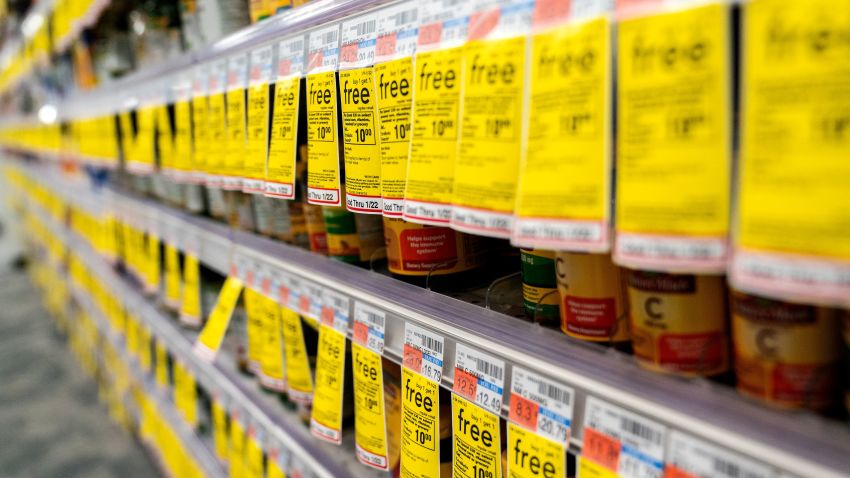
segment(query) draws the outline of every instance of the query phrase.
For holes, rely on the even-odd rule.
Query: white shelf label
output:
[[[339,58],[339,69],[346,69],[366,67],[373,64],[375,58],[377,13],[373,12],[350,20],[344,21],[341,28],[341,46]]]
[[[386,317],[384,312],[372,306],[359,302],[355,302],[354,311],[353,340],[359,344],[379,354],[383,354],[385,338],[385,327]]]
[[[337,69],[339,56],[340,34],[340,26],[337,22],[317,29],[309,33],[309,48],[307,73],[315,73],[333,71]]]
[[[273,45],[268,45],[251,51],[250,72],[249,84],[252,86],[267,84],[271,81],[272,77],[273,63]]]
[[[466,41],[468,33],[469,19],[474,7],[474,0],[424,0],[420,5],[419,15],[420,22],[417,45],[417,49],[430,49],[445,48],[462,45]]]
[[[419,5],[415,0],[411,0],[388,7],[378,12],[377,17],[377,35],[375,55],[377,62],[387,61],[402,57],[411,56],[415,53],[418,34]]]
[[[244,88],[248,85],[248,56],[244,52],[233,56],[228,61],[227,91]]]
[[[458,344],[456,350],[456,364],[453,389],[455,393],[476,403],[485,409],[500,414],[503,401],[505,368],[505,363],[501,360],[462,344]]]
[[[348,297],[335,291],[328,289],[323,289],[322,294],[321,324],[332,327],[343,335],[347,334],[349,325],[351,305]]]
[[[513,367],[511,387],[510,408],[509,419],[515,423],[544,437],[568,447],[571,434],[572,420],[575,394],[573,389],[520,367]]]
[[[442,376],[444,342],[443,337],[410,323],[405,323],[404,366],[435,382],[440,383]]]
[[[753,461],[687,434],[674,430],[670,434],[667,456],[666,475],[674,477],[687,477],[746,478],[773,478],[774,474],[770,467]]]
[[[277,74],[277,78],[284,78],[292,76],[302,76],[305,69],[305,35],[300,35],[282,40],[278,45]]]

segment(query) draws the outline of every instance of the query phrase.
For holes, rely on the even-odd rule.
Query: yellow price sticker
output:
[[[567,451],[563,445],[547,439],[512,422],[508,422],[507,473],[508,478],[565,478],[566,474],[566,467],[565,460]]]
[[[154,293],[160,288],[160,242],[157,236],[151,233],[148,233],[145,240],[146,248],[146,253],[144,257],[145,264],[143,266],[145,273],[145,291],[148,293]]]
[[[436,225],[445,225],[450,222],[455,163],[457,147],[463,48],[459,47],[417,54],[415,65],[412,131],[405,192],[404,219],[417,223]]]
[[[683,269],[692,272],[722,272],[726,266],[731,181],[731,87],[730,6],[715,3],[699,7],[624,20],[618,27],[618,52],[626,52],[618,57],[618,143],[615,262],[629,267],[660,270]]]
[[[402,418],[401,423],[400,476],[404,478],[428,478],[440,476],[440,441],[439,384],[403,366],[402,371]]]
[[[230,478],[246,478],[245,455],[245,431],[237,416],[233,414],[230,419],[228,457]]]
[[[281,392],[285,391],[285,371],[281,316],[280,315],[280,308],[276,301],[261,295],[260,299],[263,314],[262,337],[263,342],[259,376],[261,385],[269,389]]]
[[[225,116],[226,106],[225,93],[216,93],[210,95],[207,114],[209,138],[209,148],[206,157],[206,171],[208,175],[206,182],[209,187],[222,187],[222,177],[226,168],[225,159],[227,155],[229,145],[227,139],[227,117]]]
[[[586,459],[580,455],[577,459],[578,461],[578,476],[585,478],[619,478],[620,475],[616,472],[609,469],[593,461]]]
[[[213,435],[214,447],[216,455],[221,461],[227,461],[228,455],[228,441],[227,418],[226,412],[222,404],[214,398],[211,404],[211,409],[213,429]]]
[[[263,453],[262,448],[254,430],[250,429],[247,436],[245,448],[245,474],[246,478],[264,478]]]
[[[192,147],[191,168],[194,178],[200,179],[202,174],[208,172],[207,163],[207,156],[210,152],[209,143],[211,142],[209,113],[209,109],[208,105],[209,101],[207,96],[195,91],[195,96],[191,99],[192,117]]]
[[[377,103],[381,160],[381,188],[383,215],[390,217],[401,217],[404,210],[404,193],[410,144],[413,83],[413,61],[410,56],[396,60],[379,64],[374,67],[374,74],[377,93]]]
[[[458,230],[489,236],[506,238],[511,236],[521,143],[526,36],[492,41],[482,40],[469,42],[464,48],[464,72],[460,136],[454,176],[451,226]]]
[[[155,370],[155,378],[158,385],[164,388],[167,388],[169,384],[169,379],[168,356],[167,350],[163,343],[157,341],[155,345],[155,357],[156,361]]]
[[[381,195],[381,165],[380,146],[376,129],[376,113],[374,80],[372,67],[340,71],[342,129],[344,144],[346,207],[349,211],[370,214],[382,214]]]
[[[501,449],[499,417],[492,413],[453,393],[452,398],[453,426],[454,430],[453,451],[453,477],[476,478],[484,476],[489,477],[501,477]]]
[[[346,337],[334,328],[326,325],[321,325],[319,330],[318,351],[316,365],[316,382],[313,400],[310,428],[313,435],[331,443],[340,444],[342,440],[342,403],[343,395],[346,342]]]
[[[243,192],[252,193],[263,193],[266,168],[267,151],[269,128],[269,85],[265,83],[260,83],[250,87],[248,91],[248,153],[245,160]]]
[[[138,329],[138,358],[141,369],[145,372],[150,372],[152,367],[151,331],[146,326],[139,324]]]
[[[356,455],[361,463],[382,470],[389,470],[388,460],[386,424],[382,364],[380,355],[352,341],[353,386],[354,390]]]
[[[611,56],[610,23],[605,17],[561,26],[533,36],[529,80],[529,120],[526,150],[520,166],[514,229],[512,243],[519,246],[601,252],[609,250],[610,234],[611,144],[612,117],[611,110]],[[572,67],[563,67],[573,58],[581,59]]]
[[[189,172],[193,170],[192,151],[192,128],[191,105],[188,100],[184,100],[175,102],[174,109],[174,165],[177,180],[185,181]]]
[[[235,307],[243,287],[242,281],[235,277],[228,277],[225,282],[220,292],[214,307],[194,346],[194,350],[197,355],[205,360],[213,361],[220,348]]]
[[[300,100],[300,79],[297,75],[284,78],[279,78],[275,85],[273,114],[271,127],[267,166],[265,181],[265,195],[287,199],[295,199],[295,179],[296,171],[298,115]]]
[[[306,349],[300,315],[286,307],[281,307],[280,311],[281,315],[284,341],[287,392],[290,399],[298,403],[311,403],[313,394],[313,381]]]
[[[187,252],[184,256],[183,271],[183,279],[182,296],[180,304],[180,323],[187,326],[196,327],[201,325],[200,269],[200,267],[197,257],[192,254]]]
[[[181,297],[181,279],[179,259],[179,255],[177,249],[172,244],[166,243],[165,246],[165,302],[167,306],[176,309],[180,307]]]
[[[260,370],[260,364],[263,354],[263,340],[264,318],[263,304],[261,302],[261,294],[250,288],[246,288],[243,297],[247,319],[246,329],[247,341],[247,350],[248,368],[252,373],[257,374]]]
[[[307,97],[308,181],[308,204],[341,206],[339,154],[337,132],[337,92],[336,73],[332,71],[307,75]]]

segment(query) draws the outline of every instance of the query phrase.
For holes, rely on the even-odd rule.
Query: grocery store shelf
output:
[[[97,200],[91,192],[75,189],[59,189],[56,177],[41,169],[31,169],[30,173],[65,196],[66,200],[84,207],[84,203],[106,209],[111,202],[113,215],[157,235],[177,234],[181,245],[197,244],[200,261],[223,274],[234,272],[247,281],[250,270],[253,280],[248,284],[260,288],[268,282],[267,294],[281,284],[300,284],[298,291],[311,295],[311,301],[321,300],[327,290],[349,298],[349,316],[356,301],[377,308],[386,314],[385,356],[399,363],[403,354],[405,324],[416,324],[445,338],[443,386],[451,388],[457,346],[468,346],[504,360],[507,366],[506,384],[511,384],[511,368],[523,367],[575,389],[571,448],[575,453],[581,450],[584,407],[588,397],[598,397],[675,430],[687,433],[797,476],[844,477],[850,449],[850,432],[844,425],[804,412],[775,411],[740,397],[733,390],[702,379],[685,379],[659,375],[639,368],[631,357],[606,348],[570,339],[560,333],[365,270],[318,256],[288,245],[245,232],[231,230],[211,220],[191,216],[168,207],[113,191],[102,192]],[[104,262],[96,268],[121,298],[125,297],[180,356],[192,357],[190,343],[132,288],[108,273]],[[246,401],[268,430],[280,430],[281,437],[294,435],[277,419],[220,367],[190,358],[201,383],[224,388],[228,394]],[[310,443],[291,440],[290,446],[300,446],[323,467],[331,466]],[[502,408],[502,417],[507,417],[507,407]],[[104,200],[110,194],[114,201]]]

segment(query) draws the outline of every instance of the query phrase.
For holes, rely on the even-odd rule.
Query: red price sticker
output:
[[[421,371],[423,356],[422,351],[408,344],[405,344],[404,349],[403,366],[418,373]]]
[[[512,394],[509,415],[509,419],[515,423],[522,426],[528,430],[536,432],[539,409],[538,404],[518,394]]]
[[[237,268],[236,264],[232,264],[230,268],[230,276],[234,277],[238,277],[238,266]]]
[[[290,292],[289,288],[283,285],[279,286],[278,294],[279,298],[279,303],[284,305],[288,304],[288,300],[289,298]]]
[[[261,284],[261,289],[264,295],[268,296],[270,295],[271,283],[271,279],[267,277],[264,277]]]
[[[419,30],[418,43],[420,45],[429,45],[439,43],[442,35],[442,23],[432,23],[432,24],[420,26]]]
[[[584,437],[582,449],[582,457],[590,460],[608,469],[616,472],[618,470],[620,451],[621,445],[619,441],[605,434],[598,432],[592,428],[586,427],[584,430]]]
[[[500,10],[497,8],[486,11],[474,13],[470,18],[468,37],[469,41],[485,38],[490,32],[494,30],[499,23],[500,17]]]
[[[285,59],[278,62],[278,74],[281,78],[289,75],[292,69],[292,59]]]
[[[353,63],[357,61],[358,57],[358,43],[350,43],[342,47],[340,53],[340,62],[347,63]]]
[[[307,70],[310,71],[322,66],[323,60],[323,50],[319,50],[314,52],[310,53]]]
[[[458,394],[470,400],[474,400],[476,394],[478,381],[476,376],[459,368],[455,368],[453,391]]]
[[[698,476],[680,469],[672,465],[668,464],[665,469],[664,478],[699,478]]]
[[[353,327],[353,340],[360,345],[366,346],[368,339],[369,326],[365,322],[355,321]]]
[[[327,306],[323,306],[321,310],[321,315],[320,319],[322,323],[327,326],[333,326],[334,322],[334,316],[335,312],[333,308]]]
[[[569,17],[570,6],[570,2],[565,2],[561,0],[536,0],[534,12],[532,18],[532,25],[536,27],[541,27],[565,20]]]
[[[254,279],[254,274],[252,270],[248,270],[246,273],[246,283],[249,287],[253,287]]]
[[[299,300],[299,308],[301,312],[305,314],[309,313],[310,309],[311,302],[309,297],[305,294],[302,294]]]
[[[378,37],[376,43],[376,55],[380,57],[393,55],[395,53],[397,40],[397,35],[394,31],[394,33]]]

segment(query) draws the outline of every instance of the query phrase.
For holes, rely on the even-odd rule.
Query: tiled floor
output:
[[[160,474],[139,443],[110,421],[106,407],[98,402],[96,384],[82,373],[62,339],[54,332],[51,320],[41,305],[40,299],[24,273],[0,269],[0,477],[43,478],[156,477]]]

